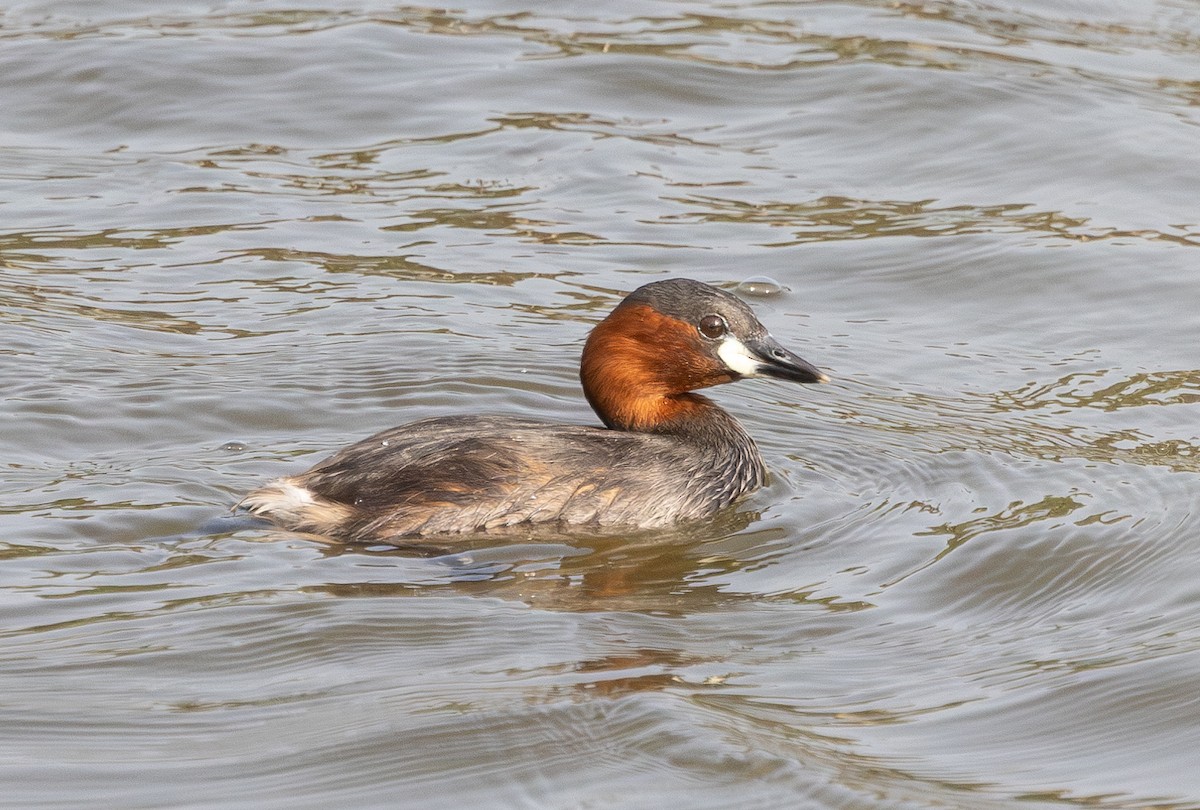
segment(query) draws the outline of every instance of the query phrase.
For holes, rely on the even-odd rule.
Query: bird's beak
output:
[[[747,353],[757,361],[756,374],[801,383],[827,383],[830,378],[816,367],[807,361],[785,348],[767,333],[744,343]]]

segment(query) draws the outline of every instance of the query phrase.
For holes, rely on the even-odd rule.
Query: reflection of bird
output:
[[[276,480],[248,494],[238,505],[283,527],[347,542],[392,542],[419,536],[476,533],[523,525],[648,528],[709,516],[763,484],[766,470],[754,442],[728,413],[693,390],[753,376],[768,376],[804,383],[825,382],[826,375],[773,340],[745,303],[729,293],[690,279],[651,282],[630,294],[589,334],[580,363],[585,397],[607,428],[565,425],[502,416],[454,416],[429,419],[387,430],[346,448],[301,474]]]

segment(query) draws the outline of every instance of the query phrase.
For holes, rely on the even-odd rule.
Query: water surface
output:
[[[1181,0],[1135,2],[519,3],[492,0],[450,9],[378,3],[148,3],[28,2],[0,12],[0,376],[5,398],[0,446],[0,774],[6,806],[239,807],[353,806],[492,807],[1200,808],[1200,543],[1200,370],[1195,337],[1200,331],[1200,6]],[[760,442],[773,483],[714,524],[648,537],[502,540],[439,553],[335,548],[227,520],[226,509],[246,490],[383,427],[436,414],[483,411],[590,423],[575,376],[583,336],[625,291],[676,274],[727,286],[767,276],[784,291],[750,301],[780,340],[833,375],[822,388],[755,380],[714,393]]]

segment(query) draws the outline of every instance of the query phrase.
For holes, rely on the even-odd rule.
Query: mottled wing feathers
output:
[[[424,421],[381,433],[345,449],[295,480],[319,501],[332,501],[352,508],[355,515],[342,530],[347,536],[378,538],[486,531],[506,526],[560,522],[578,524],[644,522],[646,502],[654,498],[650,472],[667,479],[671,442],[590,427],[551,425],[524,420],[444,418]],[[662,467],[652,462],[647,470],[645,454],[635,466],[629,455],[647,442],[663,444]],[[626,508],[614,510],[621,498],[630,502]]]
[[[559,524],[650,527],[707,516],[762,483],[763,469],[751,442],[745,454],[714,454],[702,444],[673,437],[609,430],[597,427],[546,424],[523,419],[450,417],[422,421],[380,433],[341,451],[302,474],[267,485],[246,497],[243,506],[286,527],[346,540],[387,542],[402,537],[485,532],[511,526]]]

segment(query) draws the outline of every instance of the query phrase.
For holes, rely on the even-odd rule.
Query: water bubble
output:
[[[784,292],[785,288],[780,283],[769,277],[760,275],[747,278],[738,285],[737,292],[743,296],[765,298],[778,296]]]
[[[221,451],[233,453],[239,453],[244,451],[247,449],[247,445],[238,441],[231,441],[224,444],[220,447]]]

